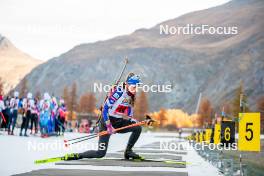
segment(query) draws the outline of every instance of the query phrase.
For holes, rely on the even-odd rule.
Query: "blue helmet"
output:
[[[139,76],[138,75],[134,75],[132,76],[127,78],[127,81],[126,81],[128,85],[136,85],[141,83],[141,80]]]

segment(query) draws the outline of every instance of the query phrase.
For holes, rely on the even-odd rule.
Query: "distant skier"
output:
[[[49,121],[48,129],[48,133],[53,133],[55,130],[56,121],[57,115],[58,105],[57,100],[55,96],[52,96],[50,103],[51,115]]]
[[[5,121],[2,121],[1,126],[1,128],[5,128],[6,131],[8,129],[8,125],[10,120],[10,97],[8,96],[4,99],[4,103],[5,109],[2,110],[3,115],[5,119]]]
[[[31,127],[30,125],[31,133],[29,134],[33,134],[33,129],[36,129],[34,131],[36,135],[38,132],[38,117],[39,111],[38,100],[37,98],[33,98],[35,99],[30,103],[32,103],[31,106]],[[34,125],[34,128],[33,127]]]
[[[51,99],[49,94],[48,93],[44,93],[44,98],[45,99],[41,100],[40,105],[40,111],[41,109],[40,118],[40,125],[41,137],[48,137],[48,124],[51,114],[50,103],[50,99]]]
[[[65,104],[63,99],[60,100],[60,105],[58,111],[58,117],[57,122],[58,120],[57,124],[59,129],[58,128],[59,132],[58,130],[58,135],[63,134],[64,134],[65,130],[65,125],[64,127],[66,116],[66,109]]]
[[[182,129],[180,127],[178,131],[179,135],[179,139],[183,138],[182,137]]]
[[[8,134],[14,135],[14,129],[16,125],[18,113],[19,97],[18,99],[19,94],[20,93],[16,91],[14,92],[14,96],[15,97],[11,98],[10,103],[10,113],[11,117],[8,125]],[[12,129],[11,127],[12,125]]]
[[[3,99],[3,97],[4,96],[0,95],[0,126],[2,124],[2,120],[5,124],[6,120],[6,119],[3,113],[4,110],[6,109],[5,106]]]
[[[29,124],[29,123],[31,120],[31,110],[33,109],[31,109],[34,104],[34,102],[32,98],[32,94],[30,92],[27,94],[27,98],[24,98],[23,101],[22,105],[23,111],[23,118],[21,127],[20,132],[20,136],[22,136],[22,132],[24,128],[24,136],[29,136],[27,135],[27,131]]]
[[[109,134],[104,136],[99,136],[98,150],[91,150],[81,153],[77,154],[73,154],[69,157],[67,157],[67,160],[77,160],[83,158],[100,158],[104,157],[107,151],[109,139],[111,135],[114,131],[114,128],[118,128],[130,125],[137,122],[133,117],[133,108],[134,104],[137,85],[141,82],[139,76],[133,74],[129,74],[123,87],[118,86],[108,97],[104,104],[102,113],[103,117],[99,120],[99,132],[107,130]],[[133,127],[118,131],[118,133],[123,133],[132,132],[129,139],[124,155],[125,159],[140,159],[141,157],[137,154],[132,151],[133,146],[137,141],[140,135],[142,130],[142,126]]]

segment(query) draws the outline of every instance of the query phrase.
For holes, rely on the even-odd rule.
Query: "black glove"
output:
[[[149,126],[153,126],[151,125],[156,121],[154,120],[148,115],[146,115],[146,120],[145,120],[147,125]]]

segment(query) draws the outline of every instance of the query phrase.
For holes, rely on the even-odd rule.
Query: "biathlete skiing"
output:
[[[98,150],[91,150],[81,153],[77,153],[69,155],[66,160],[76,160],[84,158],[101,158],[105,156],[107,151],[110,136],[114,133],[115,129],[127,126],[138,122],[133,117],[133,110],[137,88],[141,81],[139,76],[132,73],[130,73],[127,78],[124,84],[120,86],[115,87],[113,91],[109,94],[103,106],[102,113],[102,118],[100,118],[98,126],[99,128],[99,132],[106,131],[108,132],[107,135],[99,136]],[[134,126],[129,128],[127,128],[116,132],[119,133],[123,133],[132,132],[128,141],[124,154],[124,159],[141,159],[141,157],[132,150],[133,147],[137,141],[140,135],[142,130],[142,126]]]
[[[70,145],[74,144],[94,138],[98,136],[99,137],[98,146],[98,150],[92,150],[86,151],[82,153],[76,153],[66,154],[65,156],[45,159],[41,160],[36,160],[34,164],[41,164],[51,162],[55,162],[65,160],[77,160],[85,158],[101,158],[105,156],[107,151],[109,140],[111,135],[115,133],[126,133],[131,132],[124,154],[124,158],[128,160],[145,160],[144,158],[137,154],[132,150],[135,144],[139,138],[141,133],[142,129],[141,125],[146,125],[150,126],[156,121],[152,119],[149,115],[146,115],[146,119],[139,122],[135,119],[134,120],[133,112],[136,94],[138,86],[141,84],[141,80],[139,76],[132,73],[128,74],[126,78],[124,84],[119,84],[129,59],[125,58],[125,63],[120,74],[118,78],[115,82],[111,90],[107,95],[101,108],[101,113],[98,119],[97,126],[98,124],[99,131],[98,133],[92,134],[86,136],[75,138],[68,140],[64,140],[66,148]]]

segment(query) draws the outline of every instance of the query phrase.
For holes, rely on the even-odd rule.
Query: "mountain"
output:
[[[240,81],[243,80],[250,104],[254,107],[256,98],[264,92],[264,34],[263,30],[264,24],[264,1],[260,0],[233,0],[223,5],[207,9],[186,14],[177,18],[166,21],[148,29],[139,29],[129,35],[120,36],[104,41],[79,45],[57,57],[51,59],[47,62],[37,67],[26,77],[33,92],[37,89],[43,92],[48,91],[61,95],[64,86],[69,86],[76,80],[79,95],[87,91],[93,90],[93,83],[96,82],[106,84],[111,84],[122,66],[124,56],[128,56],[130,63],[127,70],[133,71],[142,76],[143,84],[170,84],[173,88],[170,93],[147,93],[151,111],[156,110],[162,107],[167,108],[181,108],[189,112],[194,112],[200,91],[211,100],[213,104],[218,106],[225,101],[233,97],[234,91],[239,85]],[[160,34],[160,26],[185,26],[189,24],[196,26],[200,26],[204,24],[212,26],[229,27],[233,26],[237,28],[237,34],[221,35],[212,35],[207,33],[202,35],[194,34],[182,34],[170,35]],[[96,93],[100,103],[103,99],[103,93]]]
[[[0,61],[1,65],[0,72],[0,78],[1,76],[3,83],[4,81],[4,92],[6,93],[11,89],[15,87],[25,75],[29,73],[32,69],[41,63],[41,61],[33,58],[27,54],[24,53],[18,49],[5,37],[1,35],[0,36]]]

